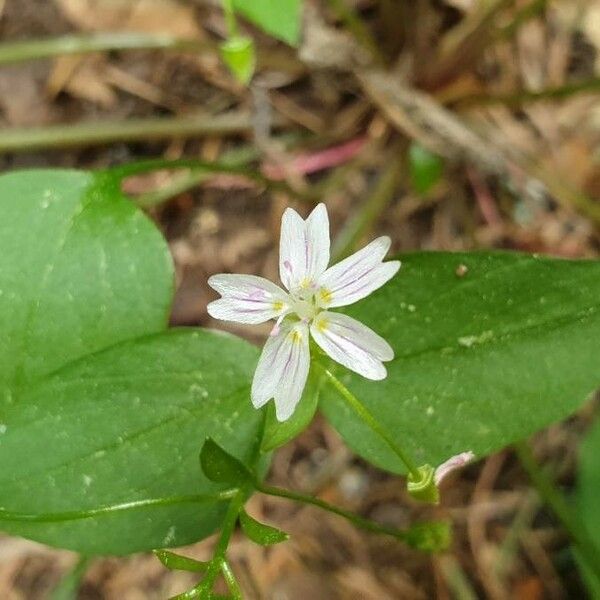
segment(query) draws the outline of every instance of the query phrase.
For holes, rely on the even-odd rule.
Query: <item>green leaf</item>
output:
[[[277,420],[273,401],[268,404],[265,431],[261,447],[261,452],[269,452],[284,445],[299,435],[311,422],[317,409],[320,389],[324,382],[324,377],[316,369],[311,369],[302,398],[293,414],[287,421],[281,422]]]
[[[6,409],[0,447],[0,507],[18,513],[56,513],[85,510],[148,499],[214,494],[228,486],[214,484],[198,472],[197,456],[198,440],[210,436],[252,465],[259,446],[262,416],[249,402],[249,384],[257,356],[256,349],[240,339],[206,331],[174,330],[121,344],[70,365],[21,392],[16,404]],[[209,535],[217,528],[224,509],[223,502],[183,500],[167,505],[117,510],[85,519],[74,519],[53,523],[32,523],[2,520],[2,528],[8,532],[88,554],[121,554],[187,544]]]
[[[209,563],[200,561],[187,557],[165,550],[155,550],[154,553],[160,562],[169,570],[179,570],[191,572],[198,572],[202,573],[206,571]]]
[[[235,457],[230,454],[209,437],[206,440],[202,447],[200,455],[200,461],[203,472],[207,478],[214,482],[232,484],[241,486],[252,481],[253,477],[249,470]]]
[[[233,4],[237,11],[268,33],[292,45],[296,45],[299,39],[301,24],[301,0],[234,0]]]
[[[168,249],[160,234],[143,213],[103,180],[85,172],[40,170],[15,172],[0,176],[0,327],[0,404],[12,404],[11,391],[77,358],[129,338],[160,331],[166,327],[173,290],[173,273]]]
[[[0,176],[0,332],[0,530],[87,554],[122,554],[193,542],[212,533],[219,525],[224,508],[218,494],[225,488],[200,475],[196,458],[200,441],[209,435],[253,467],[259,450],[263,417],[249,403],[249,388],[258,350],[233,336],[194,330],[165,330],[173,288],[172,267],[166,244],[151,222],[120,193],[115,180],[76,171],[28,171]]]
[[[276,528],[259,522],[242,510],[239,517],[241,526],[244,533],[248,538],[257,544],[265,546],[272,545],[287,541],[290,535]]]
[[[433,186],[439,182],[443,173],[443,163],[442,159],[419,144],[413,142],[410,146],[409,151],[409,171],[411,183],[414,190],[420,195],[425,195]]]
[[[600,533],[600,512],[598,508],[598,500],[600,496],[600,419],[596,421],[585,437],[581,445],[579,455],[578,482],[576,497],[576,510],[579,518],[587,530],[591,541],[595,541],[597,545]],[[587,565],[586,556],[582,553],[576,550],[576,557],[591,598],[600,598],[600,581],[591,568]]]
[[[416,253],[403,257],[403,266],[393,280],[370,297],[348,308],[347,313],[367,324],[391,343],[397,358],[388,364],[388,378],[376,383],[337,368],[337,374],[394,440],[412,454],[416,463],[436,465],[467,449],[482,457],[573,413],[600,383],[600,371],[597,360],[600,347],[600,263],[595,261],[570,261],[507,253]],[[405,471],[397,456],[353,412],[330,385],[323,387],[321,409],[348,444],[359,454],[381,468],[400,473]]]

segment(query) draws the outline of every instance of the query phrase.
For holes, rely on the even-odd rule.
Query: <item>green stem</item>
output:
[[[541,498],[554,513],[564,527],[572,541],[578,548],[583,559],[590,570],[600,582],[600,572],[599,549],[584,526],[577,517],[562,494],[555,486],[551,479],[536,461],[530,448],[524,441],[514,444],[515,451],[522,465],[535,487]]]
[[[105,51],[163,49],[169,50],[202,51],[209,51],[214,52],[214,45],[194,39],[182,39],[166,34],[153,34],[134,32],[101,32],[84,35],[68,35],[46,39],[22,41],[0,44],[0,64],[14,63],[28,60],[49,58],[62,55],[82,54]]]
[[[211,560],[208,566],[205,576],[199,584],[190,590],[172,599],[173,600],[190,600],[198,598],[203,599],[211,597],[211,593],[215,582],[219,574],[224,571],[224,563],[226,563],[226,552],[237,522],[240,511],[247,496],[247,490],[240,489],[233,498],[230,503],[226,514],[221,526],[221,532]],[[223,573],[226,580],[228,576]]]
[[[231,38],[238,36],[238,27],[232,0],[222,0],[222,5],[225,17],[227,27],[228,37]]]
[[[548,0],[533,0],[529,3],[518,10],[510,23],[503,27],[498,32],[498,36],[507,39],[512,37],[513,35],[523,24],[543,11],[548,3]]]
[[[154,190],[135,196],[135,201],[137,205],[143,208],[150,208],[162,203],[177,195],[184,193],[208,179],[211,175],[204,170],[191,170],[175,178],[169,183]],[[241,167],[259,158],[259,151],[253,146],[248,145],[233,149],[225,152],[219,159],[220,164]]]
[[[400,448],[387,432],[372,415],[368,410],[352,393],[349,389],[326,368],[314,360],[314,364],[320,368],[326,376],[328,380],[348,404],[365,424],[378,435],[399,458],[416,481],[422,480],[422,476],[413,460],[409,457],[405,451]]]
[[[439,557],[439,565],[446,581],[452,593],[452,597],[456,600],[477,600],[477,596],[474,591],[471,584],[468,579],[458,561],[451,553]]]
[[[160,498],[146,499],[105,506],[93,509],[52,513],[21,513],[0,509],[0,521],[40,523],[52,523],[87,519],[135,509],[154,507],[160,507],[188,503],[220,502],[228,500],[237,495],[238,489],[230,489],[214,494],[208,494],[186,495]]]
[[[346,223],[334,242],[332,252],[335,263],[349,255],[366,232],[375,223],[394,197],[394,193],[403,173],[402,161],[393,157],[381,174],[374,189],[351,219]],[[400,149],[396,146],[392,152],[401,156]]]
[[[512,93],[495,95],[491,94],[477,94],[465,96],[450,100],[452,104],[457,104],[463,106],[478,105],[501,104],[508,106],[517,106],[525,103],[546,100],[556,100],[569,97],[576,94],[583,93],[600,93],[600,78],[594,78],[588,80],[570,83],[564,85],[537,91],[519,91]]]
[[[259,172],[240,166],[236,166],[229,163],[210,162],[185,158],[172,160],[168,159],[158,158],[139,161],[107,169],[100,172],[121,180],[131,176],[143,174],[163,169],[171,170],[176,169],[193,169],[197,171],[205,171],[209,173],[223,173],[241,176],[260,184],[286,193],[293,196],[298,197],[298,193],[285,182],[272,180],[266,177]]]
[[[402,541],[406,540],[406,532],[395,528],[382,525],[312,496],[277,487],[265,485],[261,483],[256,483],[256,490],[261,493],[266,495],[288,499],[301,503],[311,505],[337,515],[351,522],[358,527],[374,533],[387,535]]]
[[[61,579],[56,587],[52,591],[48,600],[76,600],[78,588],[80,587],[81,582],[87,571],[92,559],[82,555],[71,570]]]
[[[0,153],[21,152],[44,149],[66,148],[146,140],[168,139],[173,137],[185,139],[194,137],[220,135],[234,135],[253,132],[253,124],[251,114],[234,111],[219,115],[208,115],[204,114],[175,117],[166,117],[89,122],[70,125],[56,125],[37,128],[8,128],[3,130],[0,139]]]
[[[359,44],[369,52],[373,60],[381,65],[386,62],[384,57],[369,30],[359,16],[349,6],[345,4],[345,0],[329,0],[329,4],[343,23]]]
[[[221,570],[224,578],[228,586],[230,592],[232,596],[233,600],[242,600],[242,593],[241,589],[233,572],[229,564],[226,560],[223,560],[221,566]]]

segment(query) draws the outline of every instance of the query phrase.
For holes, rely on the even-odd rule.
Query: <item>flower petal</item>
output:
[[[329,308],[349,305],[367,296],[390,280],[400,268],[400,261],[382,262],[391,245],[390,237],[383,236],[378,238],[359,251],[326,270],[317,283],[321,286],[318,296],[321,306]]]
[[[334,360],[352,370],[369,379],[376,380],[384,379],[387,375],[387,371],[382,362],[392,360],[394,356],[394,352],[390,345],[380,336],[357,320],[342,314],[323,311],[313,321],[310,331],[317,344]]]
[[[461,453],[452,457],[437,467],[434,474],[435,485],[439,486],[442,481],[447,475],[453,471],[461,468],[470,462],[475,459],[475,455],[471,450]]]
[[[291,416],[302,396],[309,370],[310,362],[308,326],[304,323],[298,322],[293,324],[283,323],[278,334],[269,338],[264,347],[254,376],[251,393],[252,404],[258,409],[273,397],[275,401],[276,414],[278,421],[285,421]]]
[[[282,219],[280,246],[280,278],[285,287],[289,290],[305,287],[310,287],[325,271],[329,262],[330,253],[329,221],[325,205],[321,202],[304,221],[296,211],[290,208],[285,209]]]
[[[251,275],[229,274],[219,274],[209,278],[208,283],[211,287],[221,294],[222,298],[210,303],[207,308],[209,314],[214,318],[248,324],[255,324],[262,323],[287,313],[291,309],[288,295],[275,284],[261,277]]]

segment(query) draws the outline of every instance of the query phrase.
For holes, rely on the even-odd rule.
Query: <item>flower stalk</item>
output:
[[[388,446],[401,461],[415,482],[422,480],[422,473],[407,452],[400,448],[397,444],[355,395],[329,370],[316,360],[312,363],[319,368],[324,374],[331,385],[338,391],[341,396],[365,424],[385,442]]]
[[[212,597],[212,591],[219,574],[223,575],[234,600],[242,599],[241,591],[233,573],[226,559],[226,552],[237,523],[238,518],[248,493],[248,489],[239,489],[227,508],[227,512],[221,526],[221,532],[212,558],[209,562],[205,575],[199,584],[193,588],[171,599],[174,600],[191,600],[208,598]]]

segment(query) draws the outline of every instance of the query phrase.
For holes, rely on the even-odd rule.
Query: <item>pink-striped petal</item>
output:
[[[208,283],[211,287],[221,294],[222,298],[210,303],[207,308],[209,314],[214,318],[222,320],[250,324],[257,324],[262,323],[285,314],[290,311],[290,301],[288,296],[283,290],[273,283],[261,277],[251,275],[231,274],[218,274],[209,278]]]
[[[295,210],[287,207],[282,218],[280,245],[280,277],[283,284],[288,290],[295,290],[301,288],[311,288],[316,280],[324,273],[329,262],[330,252],[329,222],[326,207],[322,202],[316,207],[305,221]]]
[[[475,454],[471,450],[461,453],[452,457],[437,467],[434,474],[434,481],[437,487],[447,475],[456,470],[461,468],[471,462],[475,458]]]
[[[357,320],[342,314],[324,311],[319,314],[312,323],[310,331],[317,344],[334,360],[368,379],[377,380],[384,379],[387,375],[387,370],[381,361],[391,361],[394,357],[394,352],[390,345],[380,336]]]
[[[321,306],[325,308],[331,308],[349,305],[367,296],[382,286],[396,274],[400,267],[400,261],[381,262],[390,248],[391,242],[390,237],[382,236],[373,241],[364,248],[325,271],[318,281],[320,288],[317,296]]]
[[[251,396],[254,407],[259,408],[274,397],[276,416],[279,421],[285,421],[292,415],[302,396],[310,366],[309,338],[308,326],[304,323],[298,322],[293,324],[283,323],[280,328],[278,334],[269,338],[264,347],[256,369],[252,385]]]

